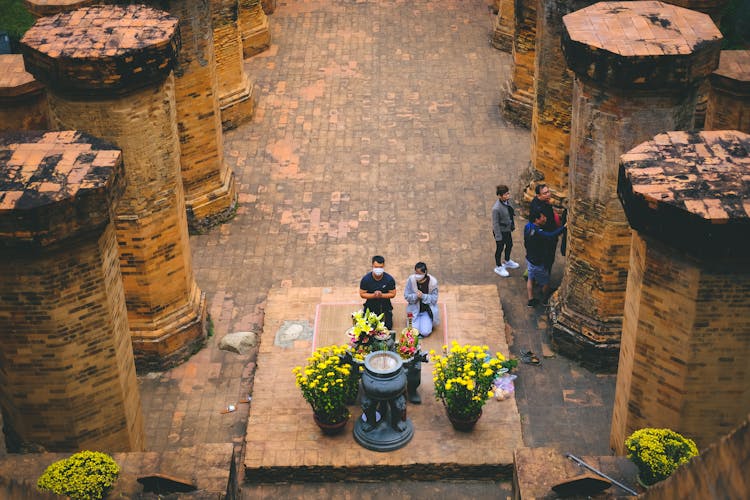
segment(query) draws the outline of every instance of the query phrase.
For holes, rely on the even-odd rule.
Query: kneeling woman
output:
[[[413,326],[425,337],[431,335],[434,325],[440,324],[439,311],[437,307],[438,295],[438,283],[434,276],[427,274],[427,268],[425,262],[418,262],[415,266],[415,274],[410,275],[405,285],[404,296],[407,303],[406,310],[407,314],[411,313],[413,317]]]

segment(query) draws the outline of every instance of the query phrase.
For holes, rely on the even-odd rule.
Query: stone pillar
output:
[[[115,451],[141,451],[144,447],[144,431],[139,392],[131,346],[114,223],[114,210],[125,189],[125,175],[120,151],[98,139],[73,131],[59,132],[17,132],[0,136],[0,321],[0,399],[8,448],[12,451],[42,448],[52,451],[75,451],[88,448]]]
[[[562,284],[553,301],[551,313],[553,345],[560,351],[594,368],[612,371],[616,367],[621,331],[631,231],[616,195],[618,160],[622,152],[661,131],[690,128],[698,85],[718,64],[721,35],[707,15],[656,1],[629,2],[602,2],[564,16],[563,49],[567,62],[576,75],[573,92],[567,260]]]
[[[176,111],[180,148],[180,161],[189,229],[195,232],[203,232],[210,227],[225,220],[232,215],[236,205],[237,191],[235,175],[224,159],[223,135],[219,102],[219,87],[212,29],[211,9],[208,2],[201,0],[148,0],[154,8],[164,8],[180,20],[179,27],[181,45],[174,70]]]
[[[709,95],[705,129],[710,130],[727,130],[732,129],[750,133],[750,50],[729,50],[721,52],[719,67],[709,76],[711,88]]]
[[[249,78],[243,67],[243,53],[242,42],[238,25],[238,0],[210,0],[213,22],[213,38],[216,56],[217,74],[219,86],[219,102],[221,113],[221,119],[224,130],[232,129],[252,118],[255,106],[254,84]]]
[[[277,5],[277,1],[275,0],[262,0],[261,3],[262,3],[262,7],[266,15],[272,15],[275,10]]]
[[[49,115],[46,92],[43,85],[25,70],[23,58],[20,54],[2,54],[0,58],[0,131],[21,130],[40,130],[49,128]]]
[[[610,443],[618,453],[624,454],[624,440],[633,431],[643,427],[668,427],[691,438],[702,448],[716,441],[737,426],[750,413],[750,388],[747,382],[750,369],[750,262],[747,255],[750,236],[750,135],[736,131],[705,131],[701,132],[667,132],[639,145],[621,157],[619,192],[628,221],[634,230],[631,249],[621,347]]]
[[[69,12],[84,7],[90,6],[100,2],[96,0],[23,0],[24,6],[33,16],[37,18],[54,15],[58,13]]]
[[[270,45],[271,39],[269,28],[269,22],[261,4],[261,0],[239,0],[239,10],[238,19],[241,35],[244,58],[249,58],[268,49]]]
[[[52,122],[60,129],[81,129],[115,143],[122,149],[128,185],[117,211],[116,225],[129,322],[137,366],[161,370],[187,357],[204,340],[205,298],[194,281],[188,236],[184,196],[179,163],[179,145],[175,109],[175,87],[172,68],[176,61],[179,39],[177,19],[163,12],[140,5],[91,7],[39,19],[22,40],[27,69],[48,86]]]
[[[513,73],[506,96],[502,102],[503,113],[506,119],[513,123],[529,128],[531,124],[533,102],[535,53],[537,13],[537,6],[538,0],[515,0],[514,9],[513,66]]]
[[[514,6],[515,0],[499,0],[498,12],[494,19],[493,28],[493,34],[491,40],[492,45],[497,49],[505,52],[512,53],[513,42],[514,38],[514,19],[515,21]]]

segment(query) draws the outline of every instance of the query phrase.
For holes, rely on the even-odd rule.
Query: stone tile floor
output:
[[[217,350],[218,338],[232,331],[262,331],[269,290],[282,287],[350,287],[354,298],[359,278],[370,268],[370,256],[378,252],[386,257],[386,269],[396,277],[400,290],[415,261],[424,260],[443,285],[495,285],[503,309],[511,353],[527,349],[547,354],[544,310],[525,307],[525,284],[518,270],[503,280],[492,272],[494,245],[489,224],[495,184],[507,183],[519,194],[529,159],[529,132],[505,123],[499,112],[500,90],[510,74],[510,56],[493,49],[489,43],[492,25],[485,0],[356,0],[333,2],[320,0],[280,0],[271,18],[272,48],[245,62],[261,94],[253,122],[225,134],[226,159],[238,177],[241,202],[235,219],[205,235],[191,237],[197,282],[207,294],[216,333],[205,349],[175,370],[140,377],[149,449],[173,449],[198,443],[232,442],[241,450],[249,405],[238,405],[234,413],[220,414],[221,409],[251,393],[257,354],[241,356]],[[540,366],[520,366],[516,402],[521,415],[524,444],[528,446],[551,446],[578,454],[606,454],[615,377],[595,375],[560,357],[551,357]],[[244,486],[245,497],[371,497],[386,494],[402,497],[448,494],[458,497],[507,497],[507,483],[414,483],[406,481],[386,484],[316,484]],[[517,229],[513,259],[522,261],[523,246]],[[559,282],[563,262],[559,262],[552,282]]]

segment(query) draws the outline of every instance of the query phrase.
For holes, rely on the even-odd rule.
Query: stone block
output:
[[[721,52],[719,66],[709,77],[711,89],[708,99],[705,128],[709,130],[739,130],[750,134],[750,50],[727,50]]]

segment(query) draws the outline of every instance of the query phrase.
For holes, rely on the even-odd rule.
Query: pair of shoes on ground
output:
[[[540,365],[541,361],[536,354],[529,350],[527,350],[522,352],[520,358],[523,363],[535,365]]]
[[[509,275],[507,269],[515,269],[519,267],[519,264],[512,260],[508,260],[503,264],[494,268],[494,272],[502,277],[508,277]]]

